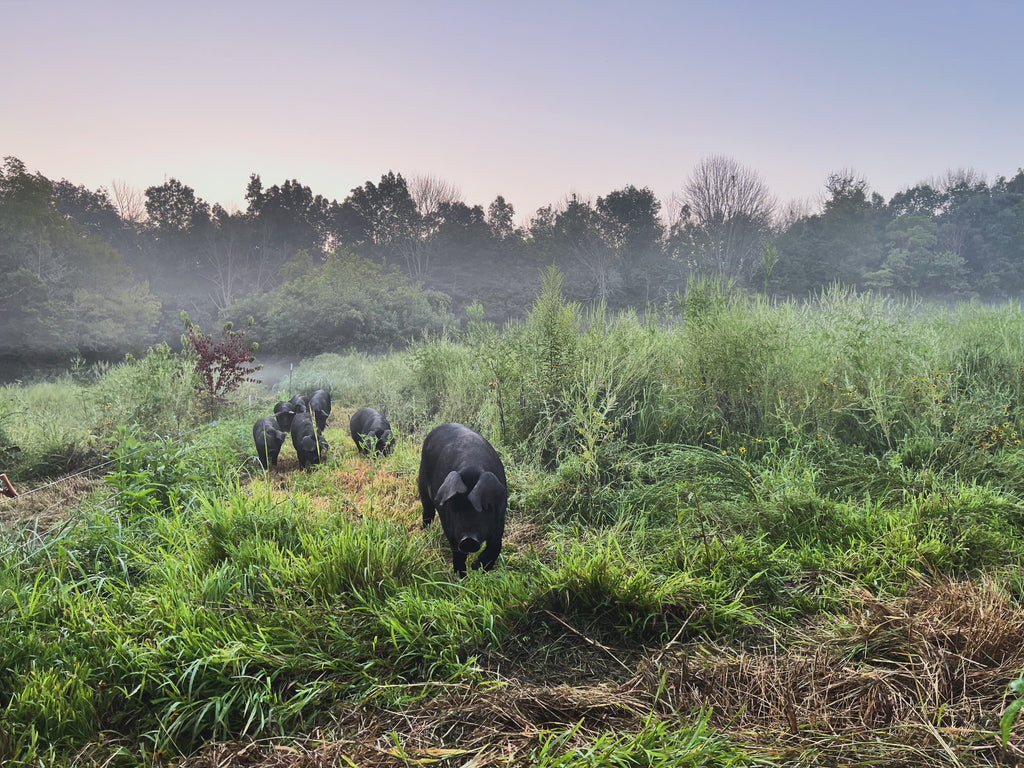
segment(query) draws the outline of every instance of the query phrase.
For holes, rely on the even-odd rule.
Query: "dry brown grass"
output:
[[[983,753],[995,760],[999,755],[997,732],[1008,683],[1024,668],[1024,610],[988,580],[964,582],[943,579],[919,584],[905,599],[882,601],[866,592],[852,595],[849,616],[810,629],[788,647],[749,652],[716,644],[673,650],[641,672],[637,683],[648,691],[664,680],[661,705],[677,712],[710,705],[712,726],[755,734],[758,745],[787,744],[849,760],[857,750],[929,753],[958,765],[956,755],[966,750]]]
[[[402,713],[366,708],[344,714],[335,726],[312,733],[308,739],[283,743],[218,744],[181,764],[181,768],[225,768],[295,766],[310,768],[345,765],[372,766],[411,766],[427,765],[460,766],[525,765],[546,730],[579,727],[573,738],[578,744],[606,731],[625,731],[637,729],[650,703],[643,697],[604,687],[576,688],[566,686],[526,687],[510,683],[484,691],[463,686],[439,686],[439,693],[416,708]]]
[[[21,495],[15,498],[0,498],[0,530],[6,531],[26,524],[34,520],[37,533],[44,534],[68,519],[71,511],[78,506],[82,498],[103,482],[99,479],[82,473],[36,485],[28,486],[17,485],[16,489]]]
[[[709,725],[774,765],[924,766],[937,765],[1020,765],[1024,756],[1017,737],[1002,751],[997,733],[1008,682],[1024,668],[1024,610],[989,581],[937,581],[922,583],[905,598],[883,601],[865,592],[853,595],[847,616],[806,628],[786,644],[750,651],[719,644],[696,643],[651,650],[630,679],[619,684],[542,685],[506,674],[490,688],[440,685],[411,708],[399,713],[373,707],[372,701],[341,715],[335,725],[300,738],[237,744],[216,744],[181,764],[182,768],[275,768],[279,766],[468,766],[527,765],[545,730],[566,730],[580,725],[566,747],[584,744],[604,732],[635,732],[652,716],[684,722],[702,708],[710,713]]]

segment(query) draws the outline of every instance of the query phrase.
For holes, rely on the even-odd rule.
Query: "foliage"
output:
[[[977,764],[998,764],[1017,750],[1018,678],[1024,665],[1024,520],[1020,361],[1024,360],[1024,313],[1014,306],[937,310],[838,287],[821,292],[812,305],[766,301],[710,279],[693,280],[677,304],[656,317],[584,309],[562,296],[557,271],[550,271],[529,318],[498,329],[474,306],[464,328],[378,359],[327,353],[299,364],[288,390],[330,382],[339,419],[327,427],[331,456],[310,473],[297,473],[287,447],[277,471],[250,474],[252,412],[199,426],[189,371],[182,357],[160,348],[97,375],[4,391],[12,411],[54,398],[59,431],[82,412],[113,416],[96,395],[114,393],[147,420],[147,430],[111,427],[114,465],[102,487],[49,534],[28,521],[0,537],[0,656],[3,660],[0,760],[8,764],[114,764],[297,759],[349,762],[447,760],[555,765],[829,763],[919,764],[970,753]],[[422,437],[442,418],[467,422],[494,440],[508,471],[511,504],[498,568],[455,579],[440,526],[421,531],[415,477]],[[386,405],[400,436],[393,455],[371,460],[359,455],[345,432],[344,413],[366,399]],[[17,441],[26,427],[18,416],[2,422]],[[180,407],[190,426],[168,429]]]
[[[137,359],[128,354],[124,360],[101,375],[95,385],[88,389],[100,409],[101,422],[97,429],[106,435],[111,435],[120,427],[131,428],[141,435],[154,434],[177,434],[194,426],[201,418],[196,394],[199,388],[194,367],[186,357],[172,352],[168,346],[161,344],[148,350],[142,358]]]
[[[1024,707],[1024,674],[1013,680],[1009,686],[1009,692],[1016,697],[1005,709],[1000,719],[1000,731],[1003,749],[1007,747],[1012,729],[1019,713]]]
[[[311,357],[321,353],[357,350],[379,352],[406,346],[409,342],[440,331],[451,322],[444,295],[415,286],[392,269],[386,269],[356,256],[340,253],[330,256],[323,265],[300,269],[299,275],[271,293],[229,308],[226,315],[236,317],[247,314],[256,318],[252,331],[265,354],[298,354],[302,357]]]
[[[136,281],[125,267],[123,256],[98,235],[62,215],[56,204],[53,183],[39,174],[29,174],[22,162],[8,156],[0,170],[0,302],[0,324],[4,329],[0,343],[0,356],[17,359],[66,359],[76,351],[86,354],[111,354],[123,349],[136,350],[149,341],[159,310],[159,301],[150,293],[147,283]]]
[[[742,166],[730,157],[713,156],[704,159],[697,165],[684,187],[682,215],[679,221],[672,222],[671,246],[678,258],[693,264],[699,274],[724,280],[734,280],[745,286],[751,285],[759,268],[761,250],[769,231],[776,203],[764,182],[754,170]]]
[[[708,718],[705,713],[697,713],[694,722],[683,727],[678,727],[670,721],[651,719],[644,723],[643,729],[636,733],[624,733],[605,732],[594,738],[581,738],[582,720],[571,728],[560,731],[551,730],[541,734],[539,746],[531,757],[531,764],[543,768],[571,768],[576,765],[591,768],[626,765],[639,767],[644,766],[718,766],[725,767],[751,764],[747,757],[739,754],[706,726]]]
[[[195,474],[188,457],[195,452],[196,448],[180,442],[178,436],[143,441],[126,429],[122,429],[119,442],[112,456],[114,464],[104,480],[116,490],[114,501],[117,508],[126,515],[139,515],[178,510],[187,502],[191,501],[203,476]]]
[[[96,425],[98,411],[93,401],[80,387],[65,378],[57,381],[43,382],[28,387],[6,386],[0,389],[0,464],[4,473],[14,480],[26,480],[80,470],[97,462],[106,445]]]
[[[344,201],[329,200],[293,178],[269,186],[255,173],[245,186],[246,211],[230,211],[204,201],[185,182],[173,178],[134,194],[116,185],[113,194],[30,173],[19,159],[6,158],[0,178],[0,321],[5,329],[0,348],[8,378],[43,364],[61,363],[75,354],[112,361],[157,341],[178,344],[177,315],[184,306],[203,325],[254,316],[265,350],[277,353],[349,351],[379,352],[402,348],[427,328],[451,327],[449,313],[481,301],[489,321],[502,323],[529,313],[538,269],[554,263],[563,272],[565,296],[576,302],[600,302],[610,312],[668,302],[693,276],[712,277],[780,297],[807,298],[833,285],[946,301],[974,298],[1012,299],[1024,286],[1024,171],[988,182],[973,172],[959,171],[904,189],[887,201],[849,170],[828,175],[821,210],[793,209],[779,218],[772,197],[756,173],[723,156],[703,160],[679,192],[663,206],[648,189],[627,185],[589,201],[574,196],[536,210],[527,229],[513,226],[511,204],[499,196],[489,207],[461,201],[448,182],[434,182],[450,194],[425,205],[423,191],[394,170],[353,189]],[[333,254],[357,254],[380,272],[375,276],[326,266]],[[420,284],[397,281],[396,266]]]
[[[253,365],[258,345],[254,343],[246,345],[244,339],[247,331],[234,331],[231,323],[226,323],[216,343],[211,335],[203,334],[200,328],[190,321],[187,314],[183,312],[182,319],[186,329],[182,342],[190,357],[193,357],[200,395],[206,398],[212,406],[224,403],[227,395],[235,391],[245,382],[258,383],[259,379],[253,376],[263,365]],[[255,320],[249,318],[249,327]]]

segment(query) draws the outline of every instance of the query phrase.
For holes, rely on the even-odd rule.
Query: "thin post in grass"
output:
[[[2,485],[2,491],[4,496],[11,498],[15,498],[19,495],[9,480],[6,474],[0,473],[0,485]]]

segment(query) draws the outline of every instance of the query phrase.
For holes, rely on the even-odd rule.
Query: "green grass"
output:
[[[32,446],[9,471],[29,491],[63,471],[45,457],[77,451],[102,467],[103,480],[60,524],[43,531],[30,517],[9,526],[0,543],[0,761],[7,765],[160,765],[228,743],[246,744],[270,766],[275,746],[368,764],[378,760],[499,763],[548,766],[813,764],[829,731],[820,721],[794,733],[779,715],[750,721],[760,707],[736,708],[761,668],[735,661],[765,657],[806,667],[801,690],[840,691],[864,665],[880,680],[936,646],[955,659],[974,643],[987,649],[940,713],[865,732],[861,746],[877,759],[905,763],[936,748],[932,727],[963,764],[993,765],[1021,741],[1020,723],[1004,715],[1007,688],[1024,666],[1018,644],[1003,642],[1023,626],[1024,512],[1020,409],[1024,319],[1016,308],[970,306],[928,315],[877,297],[828,292],[813,306],[775,305],[702,284],[681,304],[643,318],[584,310],[563,300],[551,275],[529,319],[501,330],[475,319],[466,332],[378,359],[325,355],[300,365],[293,389],[330,388],[334,399],[327,462],[301,474],[287,445],[279,468],[265,473],[252,461],[251,424],[277,397],[254,391],[212,414],[180,380],[180,359],[163,349],[77,381],[4,388],[0,425],[6,445]],[[510,511],[503,554],[496,570],[456,579],[439,524],[421,532],[415,482],[421,440],[431,426],[459,420],[487,434],[505,459],[510,481]],[[364,404],[387,411],[400,439],[391,457],[359,457],[347,433],[347,415]],[[922,584],[939,592],[950,608],[921,628],[910,627]],[[689,702],[686,684],[705,673],[719,675],[706,704]],[[798,658],[808,645],[846,659],[817,671]],[[856,754],[858,737],[832,730],[846,754]],[[914,667],[914,675],[944,675],[938,661]]]

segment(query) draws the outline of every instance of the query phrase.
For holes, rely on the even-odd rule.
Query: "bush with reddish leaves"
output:
[[[253,375],[264,366],[254,363],[257,344],[246,344],[244,340],[245,331],[234,331],[230,322],[224,326],[219,339],[215,340],[212,335],[204,334],[199,327],[191,322],[186,313],[182,311],[182,318],[186,331],[182,338],[183,349],[194,358],[195,369],[198,379],[197,387],[199,394],[207,398],[212,406],[226,401],[226,396],[246,382],[257,383],[261,380]],[[254,321],[250,317],[249,326]]]

